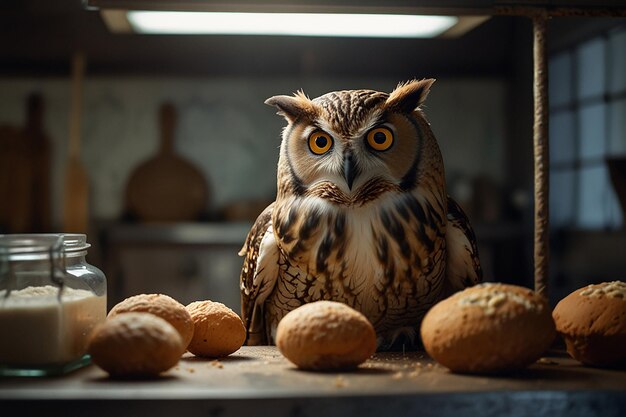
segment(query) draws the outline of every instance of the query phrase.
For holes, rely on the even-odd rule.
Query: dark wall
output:
[[[52,3],[44,0],[5,1],[0,6],[0,75],[66,75],[69,71],[69,58],[76,49],[84,50],[88,58],[90,74],[117,74],[210,76],[214,75],[255,76],[293,75],[382,77],[391,76],[399,78],[435,76],[501,76],[510,72],[512,54],[510,48],[514,18],[504,17],[494,18],[459,39],[412,40],[312,38],[290,37],[118,35],[109,32],[97,11],[89,11],[82,9],[80,0],[59,0]]]

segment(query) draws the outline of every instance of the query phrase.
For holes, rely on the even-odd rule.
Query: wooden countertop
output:
[[[185,355],[176,367],[156,379],[135,381],[109,379],[106,373],[93,365],[65,376],[53,378],[0,378],[0,416],[37,414],[107,416],[136,415],[225,416],[254,415],[289,416],[362,416],[379,415],[474,416],[519,415],[548,416],[626,416],[626,372],[622,370],[606,370],[584,367],[564,355],[551,355],[523,371],[504,376],[474,376],[453,374],[419,352],[378,353],[354,372],[320,373],[300,371],[282,357],[275,347],[244,347],[230,357],[215,361]]]

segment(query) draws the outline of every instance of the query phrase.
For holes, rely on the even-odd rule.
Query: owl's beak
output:
[[[355,179],[359,172],[356,162],[352,153],[347,153],[344,157],[344,177],[350,190],[352,190],[352,186]]]

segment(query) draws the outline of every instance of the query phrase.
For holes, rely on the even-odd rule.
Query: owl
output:
[[[480,281],[482,275],[474,234],[467,217],[456,202],[446,194],[444,167],[437,141],[421,109],[434,80],[424,79],[401,84],[390,93],[367,90],[352,90],[332,92],[311,100],[302,91],[290,96],[273,96],[265,102],[277,108],[288,124],[283,130],[277,173],[277,197],[260,215],[250,230],[240,255],[245,257],[240,278],[242,316],[248,332],[247,344],[274,344],[277,323],[290,311],[306,303],[322,300],[340,301],[356,309],[368,318],[376,330],[379,349],[388,349],[399,344],[414,345],[422,317],[431,306],[452,293]]]

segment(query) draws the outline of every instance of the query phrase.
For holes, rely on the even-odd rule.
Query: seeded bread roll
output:
[[[376,335],[373,327],[364,315],[348,306],[338,302],[322,301],[305,304],[289,313],[278,323],[276,338],[277,345],[282,354],[301,369],[312,370],[345,370],[355,368],[370,357],[376,351]]]
[[[169,323],[180,333],[184,348],[181,355],[187,347],[193,336],[194,328],[194,324],[189,313],[182,304],[167,295],[161,294],[140,294],[125,299],[113,307],[107,317],[113,317],[119,314],[131,312],[141,312],[153,314],[165,320]]]
[[[165,320],[152,314],[131,312],[112,317],[95,328],[90,338],[88,350],[93,362],[113,376],[121,377],[154,376],[171,368],[177,363],[184,349],[182,340],[178,331]]]
[[[426,315],[421,326],[421,334],[425,349],[431,357],[454,372],[465,373],[496,373],[523,368],[535,362],[550,346],[555,336],[555,328],[547,301],[545,298],[528,289],[512,285],[493,283],[485,283],[461,291],[435,305]]]
[[[187,349],[195,355],[199,356],[216,358],[227,356],[236,351],[241,347],[245,340],[246,336],[246,331],[240,316],[222,303],[207,300],[193,302],[186,307],[190,314],[195,326],[194,335]]]
[[[566,343],[568,353],[575,359],[587,365],[605,367],[626,365],[626,283],[619,281],[613,281],[589,286],[576,290],[559,302],[554,310],[553,315],[558,333],[563,336]]]

